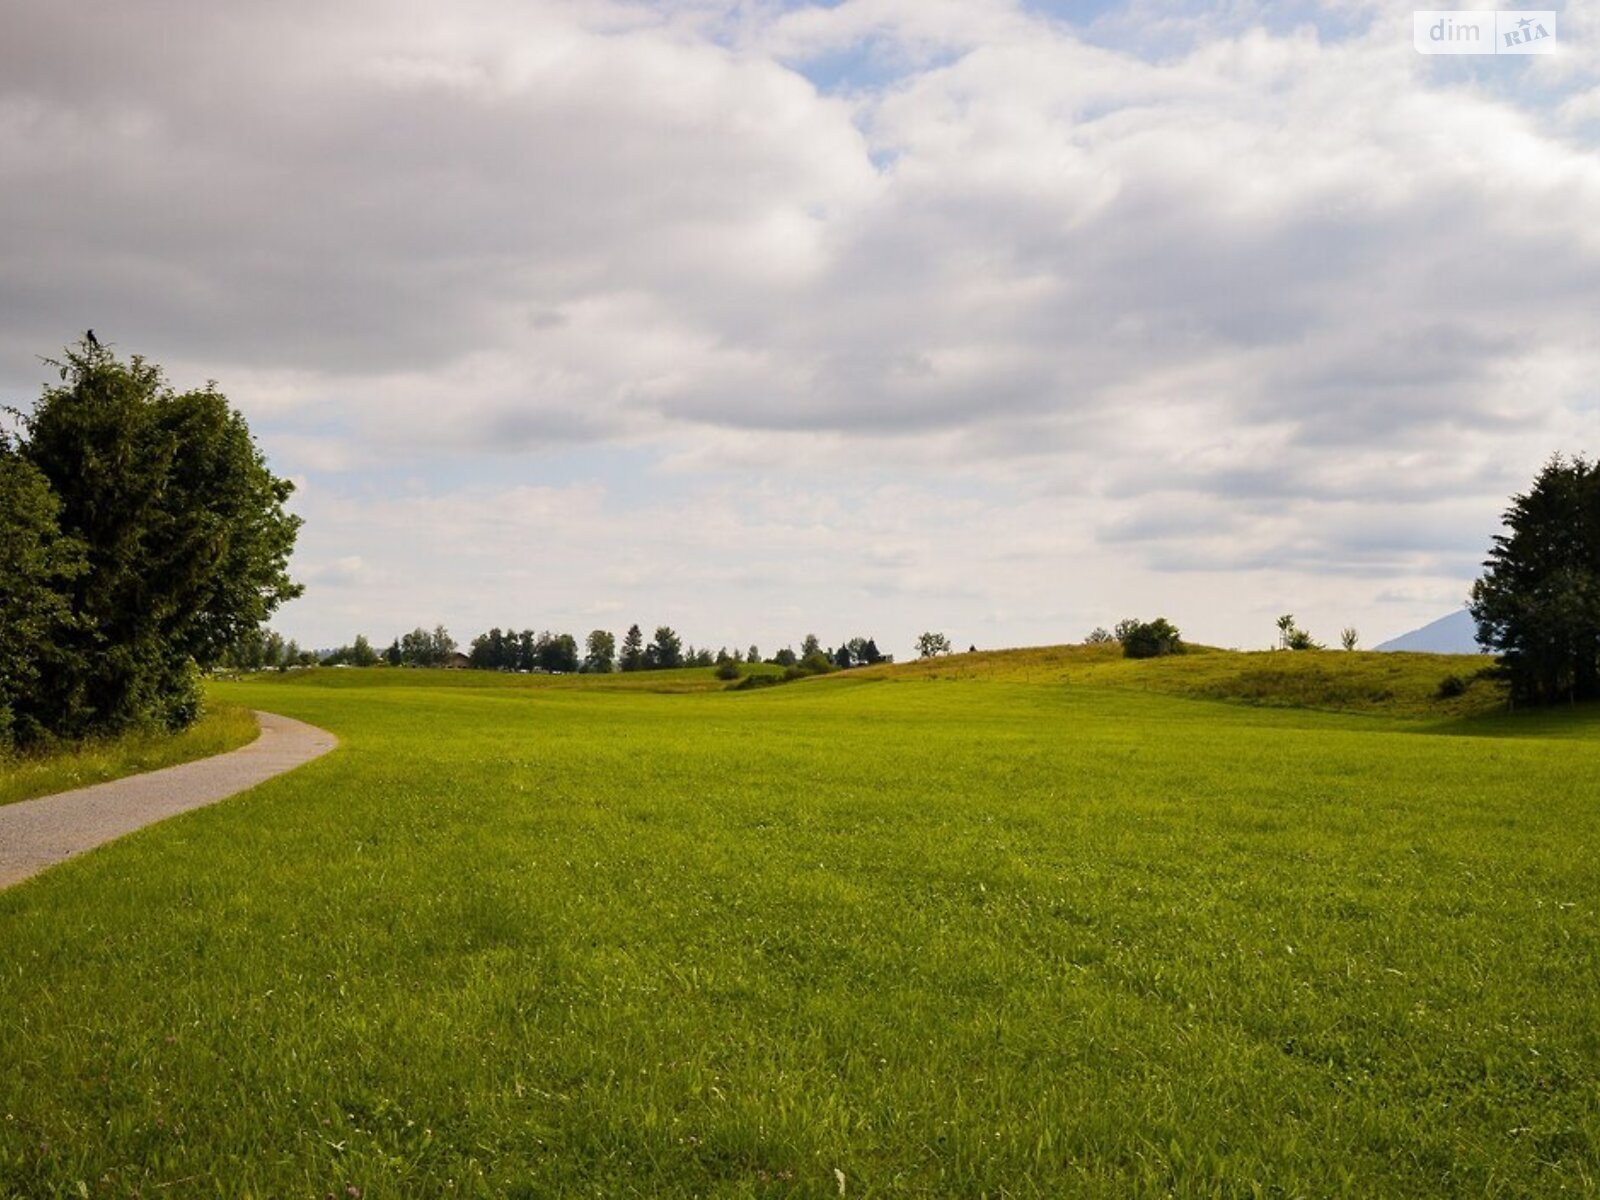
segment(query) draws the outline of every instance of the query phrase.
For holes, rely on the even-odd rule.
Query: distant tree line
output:
[[[295,640],[286,640],[274,630],[257,629],[249,631],[237,639],[224,651],[217,665],[227,669],[253,671],[270,669],[283,670],[290,668],[315,665],[320,661],[315,652],[300,647]]]
[[[757,646],[712,649],[685,644],[671,626],[658,626],[648,642],[637,623],[628,629],[619,645],[613,632],[597,629],[588,634],[581,648],[575,637],[567,633],[493,628],[473,638],[461,665],[473,669],[521,673],[584,674],[667,670],[688,667],[717,667],[722,678],[737,679],[742,665],[763,663],[806,675],[892,662],[871,637],[852,637],[826,649],[814,634],[806,635],[798,652],[787,646],[764,660]],[[351,644],[318,655],[270,630],[252,630],[228,647],[221,665],[240,670],[286,669],[312,665],[439,667],[451,664],[459,650],[456,642],[442,625],[430,631],[420,627],[395,639],[386,650],[377,653],[363,634]]]

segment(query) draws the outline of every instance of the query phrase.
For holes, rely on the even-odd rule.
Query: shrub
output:
[[[1184,649],[1178,629],[1164,618],[1158,618],[1153,621],[1135,623],[1125,630],[1122,640],[1125,657],[1138,659],[1151,658],[1181,653]]]
[[[799,663],[799,668],[807,674],[817,675],[829,673],[836,669],[836,664],[826,653],[819,648],[808,652]]]
[[[1300,628],[1296,625],[1292,614],[1286,614],[1277,619],[1277,624],[1280,634],[1280,646],[1284,649],[1299,651],[1319,650],[1324,648],[1313,639],[1309,632]],[[1354,646],[1346,646],[1348,650]]]
[[[1458,697],[1466,693],[1470,684],[1458,675],[1450,674],[1443,678],[1437,688],[1436,696],[1440,699],[1449,699]]]
[[[721,680],[730,681],[740,678],[741,672],[738,665],[731,659],[726,659],[715,668],[715,677]]]

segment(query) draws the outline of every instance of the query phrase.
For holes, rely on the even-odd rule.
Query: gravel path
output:
[[[219,801],[316,758],[334,748],[338,739],[320,728],[272,713],[256,712],[262,734],[245,747],[208,758],[0,807],[0,889],[12,885],[58,862],[169,816]]]

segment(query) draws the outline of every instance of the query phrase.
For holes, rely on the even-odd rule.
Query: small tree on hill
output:
[[[1352,627],[1345,627],[1341,633],[1341,644],[1346,652],[1352,652],[1357,648],[1359,637],[1358,631]]]
[[[1280,648],[1295,651],[1317,650],[1322,648],[1311,636],[1308,631],[1298,628],[1292,614],[1285,614],[1276,620],[1280,636]]]
[[[923,632],[916,640],[916,648],[919,659],[928,659],[951,653],[951,642],[945,634],[936,632]]]
[[[1138,622],[1125,632],[1122,642],[1125,657],[1138,659],[1151,658],[1182,653],[1184,649],[1178,629],[1164,618],[1158,618],[1149,622]]]

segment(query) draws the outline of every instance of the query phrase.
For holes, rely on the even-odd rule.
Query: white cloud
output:
[[[630,606],[729,632],[784,610],[912,628],[949,612],[1004,639],[1058,638],[1181,595],[1206,637],[1247,641],[1238,571],[1336,623],[1377,611],[1375,594],[1436,596],[1471,566],[1463,552],[1547,453],[1593,436],[1600,273],[1600,167],[1588,129],[1593,85],[1578,65],[1518,67],[1557,98],[1531,105],[1503,85],[1441,78],[1375,4],[1327,4],[1269,28],[1255,6],[1129,7],[1083,33],[1001,1],[848,0],[835,6],[531,4],[284,6],[245,13],[165,4],[95,11],[23,4],[0,56],[0,296],[0,374],[31,388],[37,355],[83,325],[168,363],[178,383],[214,376],[249,413],[282,469],[308,474],[304,566],[323,575],[291,613],[331,639],[342,622],[577,621]],[[631,466],[573,484],[561,464],[592,450],[627,451]],[[857,54],[864,65],[836,91],[819,91],[799,70]],[[1592,34],[1580,16],[1562,26],[1580,48]],[[358,555],[337,588],[324,566]]]

